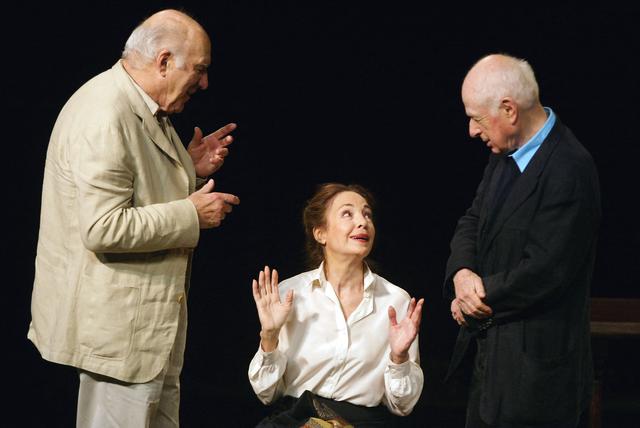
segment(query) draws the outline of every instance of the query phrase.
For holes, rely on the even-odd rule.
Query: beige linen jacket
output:
[[[167,360],[175,339],[180,313],[188,286],[192,250],[199,240],[199,223],[194,205],[186,197],[195,190],[196,178],[192,161],[173,128],[169,127],[173,142],[167,138],[119,61],[113,67],[90,80],[71,97],[62,110],[55,124],[48,147],[43,184],[41,215],[32,300],[32,318],[28,336],[46,360],[69,365],[129,382],[147,382],[158,374]]]

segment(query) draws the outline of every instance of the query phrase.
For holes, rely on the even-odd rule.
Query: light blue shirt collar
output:
[[[534,155],[546,138],[556,122],[556,117],[551,108],[544,107],[544,109],[547,114],[547,119],[542,128],[540,128],[530,140],[510,155],[514,160],[518,166],[520,172],[523,172]]]

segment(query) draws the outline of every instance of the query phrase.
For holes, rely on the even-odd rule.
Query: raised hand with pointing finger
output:
[[[187,148],[187,150],[191,157],[198,177],[207,177],[219,169],[224,162],[224,158],[228,155],[229,151],[227,146],[233,142],[233,136],[229,135],[238,127],[235,123],[229,123],[216,131],[204,137],[202,130],[198,127],[194,127],[194,134]]]
[[[197,211],[200,228],[205,229],[219,226],[227,214],[232,211],[232,206],[240,203],[239,198],[233,194],[216,192],[212,192],[214,185],[214,180],[210,179],[202,188],[191,194],[188,198],[194,205]]]

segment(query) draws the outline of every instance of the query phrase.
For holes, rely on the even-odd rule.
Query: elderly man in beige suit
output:
[[[186,328],[186,304],[192,252],[198,242],[200,229],[216,227],[239,201],[235,195],[213,192],[213,181],[206,179],[222,165],[235,124],[230,124],[205,137],[197,126],[186,151],[167,116],[181,111],[193,93],[208,86],[207,69],[210,64],[210,41],[204,29],[189,16],[174,10],[162,10],[146,20],[129,36],[121,61],[83,85],[66,103],[55,124],[48,147],[43,186],[41,217],[32,303],[32,320],[28,335],[45,360],[78,367],[80,379],[77,426],[118,427],[179,426],[179,375],[182,367]]]

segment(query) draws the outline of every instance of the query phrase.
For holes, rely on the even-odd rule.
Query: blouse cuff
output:
[[[411,370],[411,360],[409,359],[403,363],[397,364],[392,361],[389,354],[388,359],[388,371],[392,378],[400,378],[409,375]]]
[[[260,344],[258,349],[257,356],[261,366],[276,364],[275,363],[280,359],[281,353],[277,348],[272,351],[268,352],[264,351]]]

